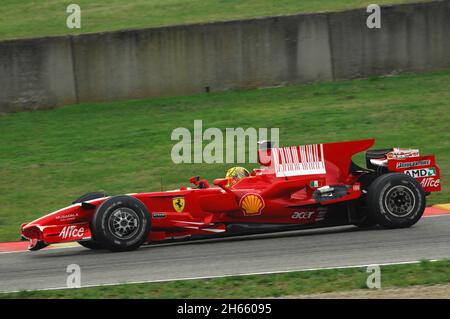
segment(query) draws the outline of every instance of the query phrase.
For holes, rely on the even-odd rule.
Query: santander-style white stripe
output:
[[[221,232],[225,232],[225,230],[223,229],[219,229],[205,228],[201,228],[201,230],[203,230],[213,232],[217,232],[217,233]]]
[[[188,224],[201,225],[206,224],[201,222],[197,222],[181,221],[175,220],[172,222],[184,223]]]

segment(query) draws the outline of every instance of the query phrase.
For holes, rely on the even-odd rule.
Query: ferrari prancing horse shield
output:
[[[185,205],[185,201],[184,197],[175,197],[172,199],[172,203],[174,208],[176,212],[182,212],[184,209]]]

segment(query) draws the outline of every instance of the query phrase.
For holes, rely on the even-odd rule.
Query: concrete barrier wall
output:
[[[74,55],[79,101],[97,101],[184,94],[240,88],[267,86],[289,83],[332,79],[327,20],[325,15],[261,19],[245,21],[163,28],[89,35],[74,38]],[[321,54],[315,53],[318,48]]]
[[[366,22],[366,17],[361,10],[355,10],[338,13],[330,13],[329,17],[330,25],[330,35],[332,46],[334,75],[335,79],[345,79],[407,71],[425,71],[450,67],[450,1],[439,1],[430,3],[382,7],[381,22],[381,29],[370,29],[362,27]]]
[[[367,29],[366,24],[367,14],[365,9],[334,13],[305,14],[237,21],[112,32],[85,35],[0,42],[0,112],[42,108],[78,102],[103,101],[198,93],[205,92],[352,78],[406,71],[422,71],[450,67],[450,1],[440,1],[431,3],[382,7],[382,29]]]
[[[73,103],[76,103],[76,92],[74,84],[74,76],[70,38],[65,37],[9,41],[0,42],[0,112],[6,112],[38,109]]]

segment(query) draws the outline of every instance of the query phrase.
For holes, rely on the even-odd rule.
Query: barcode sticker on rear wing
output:
[[[307,145],[290,147],[278,148],[273,149],[272,153],[276,177],[308,175],[321,174],[326,174],[324,155],[323,144],[313,144],[311,145]]]

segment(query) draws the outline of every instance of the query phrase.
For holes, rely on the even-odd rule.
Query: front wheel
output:
[[[108,249],[115,251],[127,251],[136,249],[140,246],[147,240],[150,229],[150,215],[145,205],[140,201],[134,197],[122,195],[109,198],[99,206],[94,216],[91,224],[92,230],[93,240],[103,245]]]
[[[73,204],[80,203],[96,199],[108,196],[103,192],[90,192],[92,193],[88,193],[81,196],[71,203]]]
[[[418,182],[413,178],[405,174],[395,173],[389,173],[380,176],[373,181],[368,190],[366,205],[370,218],[382,226],[389,228],[405,228],[414,225],[422,216],[424,212],[426,202],[424,190]]]

